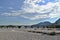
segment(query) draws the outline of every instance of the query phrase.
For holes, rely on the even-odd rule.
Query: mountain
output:
[[[58,19],[55,23],[55,24],[59,24],[60,26],[60,19]]]
[[[46,22],[42,22],[37,25],[49,26],[51,23],[47,21]]]
[[[34,27],[41,27],[45,26],[49,26],[53,23],[51,23],[47,21],[46,22],[42,22],[31,26]]]
[[[35,24],[30,27],[50,27],[51,26],[51,27],[60,27],[60,19],[58,19],[55,23],[50,23],[51,22],[45,21],[45,22],[40,22],[41,23]],[[56,24],[58,24],[57,26]],[[58,25],[59,25],[59,26]]]
[[[54,24],[56,28],[60,28],[60,19],[59,19],[54,23],[56,24]]]

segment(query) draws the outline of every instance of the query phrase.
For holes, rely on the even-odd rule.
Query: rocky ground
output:
[[[54,35],[54,36],[43,34],[37,33],[33,33],[27,32],[21,29],[0,29],[0,40],[60,40],[60,35]]]

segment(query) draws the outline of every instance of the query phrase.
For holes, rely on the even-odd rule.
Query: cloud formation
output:
[[[25,0],[23,6],[22,5],[22,10],[14,11],[11,12],[13,13],[4,13],[1,15],[12,16],[18,16],[32,20],[40,19],[47,18],[52,18],[59,17],[60,15],[60,1],[58,0],[54,0],[57,2],[48,2],[46,5],[45,2],[44,0]],[[39,3],[41,2],[45,4],[45,5],[40,4],[42,5],[40,5]],[[26,15],[24,14],[28,14],[31,16]],[[30,15],[31,13],[32,15]],[[37,15],[34,15],[35,14]],[[37,4],[37,3],[38,3],[38,4]]]
[[[12,7],[8,7],[8,9],[15,9]]]

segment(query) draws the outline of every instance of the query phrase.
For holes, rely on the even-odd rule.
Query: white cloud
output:
[[[15,9],[12,7],[8,7],[8,9]]]
[[[6,16],[11,16],[11,13],[2,13],[4,14],[0,14]]]
[[[49,9],[54,7],[54,6],[58,4],[58,2],[54,3],[50,2],[46,5],[41,5],[35,4],[36,2],[35,1],[37,0],[31,2],[29,1],[25,2],[25,7],[23,9],[28,13],[39,12],[37,13],[43,12],[43,10]],[[29,5],[29,6],[28,7],[28,5]],[[29,10],[29,11],[28,12],[28,10]]]
[[[42,19],[42,18],[55,18],[55,17],[59,17],[60,16],[60,1],[58,0],[59,1],[54,3],[53,2],[49,2],[46,5],[39,5],[39,4],[36,4],[37,1],[39,3],[40,1],[42,1],[43,3],[45,3],[45,1],[42,1],[42,0],[25,0],[22,8],[22,10],[19,10],[19,11],[12,11],[13,13],[4,13],[3,15],[8,15],[8,16],[20,16],[24,18],[26,18],[31,20]],[[29,13],[32,13],[33,14],[33,13],[36,13],[37,15],[32,16],[30,15],[30,16],[27,16],[27,15],[22,15],[27,13],[29,14]],[[12,9],[11,7],[10,9]],[[30,17],[31,16],[31,17]]]
[[[43,15],[42,13],[41,15],[31,16],[26,16],[22,15],[20,16],[31,20],[41,19],[43,18],[47,18],[50,17],[46,14]]]
[[[55,3],[49,2],[49,3],[45,5],[39,5],[34,3],[39,2],[43,0],[37,1],[39,0],[28,0],[27,2],[27,0],[24,2],[25,4],[24,3],[25,7],[23,7],[23,11],[24,9],[26,13],[36,13],[34,12],[40,13],[34,16],[35,17],[30,17],[24,16],[25,19],[25,17],[32,20],[44,18],[52,18],[59,17],[60,15],[60,10],[59,12],[60,8],[60,1],[59,1]],[[48,13],[50,15],[47,16],[47,15]],[[46,15],[46,16],[42,16],[45,15]],[[43,2],[45,2],[44,0]],[[43,15],[41,15],[42,13]],[[29,6],[28,7],[28,5],[29,5]],[[29,11],[28,12],[28,10],[29,10]],[[46,13],[47,13],[47,14],[46,14]]]

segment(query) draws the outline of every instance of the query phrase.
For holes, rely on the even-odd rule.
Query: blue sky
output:
[[[59,19],[60,15],[60,10],[59,12],[60,9],[60,5],[59,7],[60,3],[59,5],[60,1],[58,0],[0,0],[0,25],[30,25],[35,24],[46,21],[49,21],[53,23],[54,22],[58,19]],[[58,5],[57,6],[57,4],[58,4]]]

